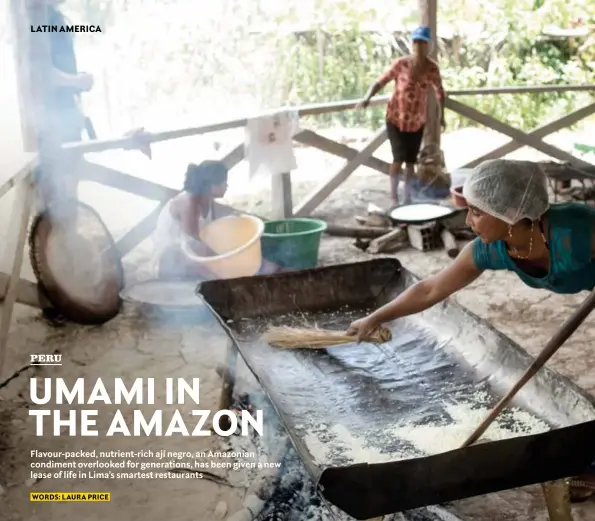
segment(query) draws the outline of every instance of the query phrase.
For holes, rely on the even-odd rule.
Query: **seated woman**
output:
[[[158,277],[167,279],[176,278],[211,279],[216,277],[208,269],[189,258],[182,250],[182,243],[191,237],[194,251],[199,255],[208,255],[208,248],[198,240],[200,229],[215,219],[231,212],[218,212],[214,200],[224,196],[227,189],[228,170],[222,162],[214,161],[205,161],[199,165],[191,164],[187,167],[183,191],[168,201],[161,210],[154,235],[154,239]]]
[[[570,202],[550,206],[547,187],[547,177],[539,166],[533,163],[501,160],[486,161],[473,171],[462,188],[468,207],[467,223],[479,237],[466,246],[453,263],[441,272],[410,287],[393,301],[351,324],[348,333],[361,339],[386,322],[426,310],[475,281],[485,270],[506,270],[514,272],[528,286],[563,294],[572,294],[595,288],[595,208],[579,203]],[[592,472],[575,481],[571,491],[575,497],[589,489],[595,493],[595,461]]]
[[[164,205],[160,213],[154,235],[156,269],[158,278],[167,279],[197,279],[206,280],[217,279],[216,275],[184,253],[182,243],[186,241],[191,245],[193,251],[199,256],[208,256],[213,254],[207,246],[198,239],[201,228],[214,220],[229,215],[240,214],[231,208],[217,203],[215,199],[223,197],[227,190],[228,168],[220,161],[207,160],[198,165],[190,164],[187,169],[183,190]],[[281,268],[263,259],[260,274],[278,272]]]

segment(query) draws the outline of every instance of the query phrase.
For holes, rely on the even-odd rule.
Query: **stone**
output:
[[[228,508],[226,502],[222,501],[220,501],[216,506],[214,510],[214,515],[215,519],[220,520],[224,519],[227,513]]]

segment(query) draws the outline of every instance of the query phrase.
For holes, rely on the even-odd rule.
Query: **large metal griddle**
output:
[[[258,338],[269,324],[297,325],[303,319],[318,321],[324,327],[346,328],[351,320],[392,299],[418,279],[392,258],[267,276],[204,282],[197,290],[216,314],[249,367],[266,392],[284,424],[293,443],[324,498],[356,519],[366,519],[420,507],[571,476],[583,472],[595,458],[595,400],[567,379],[545,367],[519,393],[513,405],[532,413],[551,425],[549,432],[497,441],[490,441],[440,454],[373,464],[348,464],[338,450],[326,464],[319,464],[306,443],[305,434],[322,423],[347,425],[352,432],[382,430],[411,417],[440,418],[443,401],[468,396],[478,389],[488,389],[495,401],[505,393],[533,360],[523,349],[474,314],[450,300],[416,316],[391,323],[394,338],[389,346],[356,345],[319,351],[273,349]],[[408,370],[388,385],[386,380],[404,371],[411,357],[416,357],[419,371]]]

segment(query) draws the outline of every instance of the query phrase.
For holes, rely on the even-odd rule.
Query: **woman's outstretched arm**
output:
[[[482,271],[477,268],[473,259],[473,243],[469,243],[461,252],[452,264],[437,274],[419,282],[410,287],[395,299],[364,318],[357,320],[351,324],[348,330],[348,334],[357,336],[359,340],[367,336],[384,323],[399,318],[423,311],[442,301],[454,293],[470,284],[480,276]]]

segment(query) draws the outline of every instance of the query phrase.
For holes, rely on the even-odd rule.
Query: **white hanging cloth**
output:
[[[261,115],[257,117],[248,119],[245,129],[246,134],[245,143],[245,156],[248,161],[250,178],[258,176],[270,176],[289,172],[297,168],[297,164],[292,139],[299,129],[299,114],[297,110],[289,110],[289,109]]]

